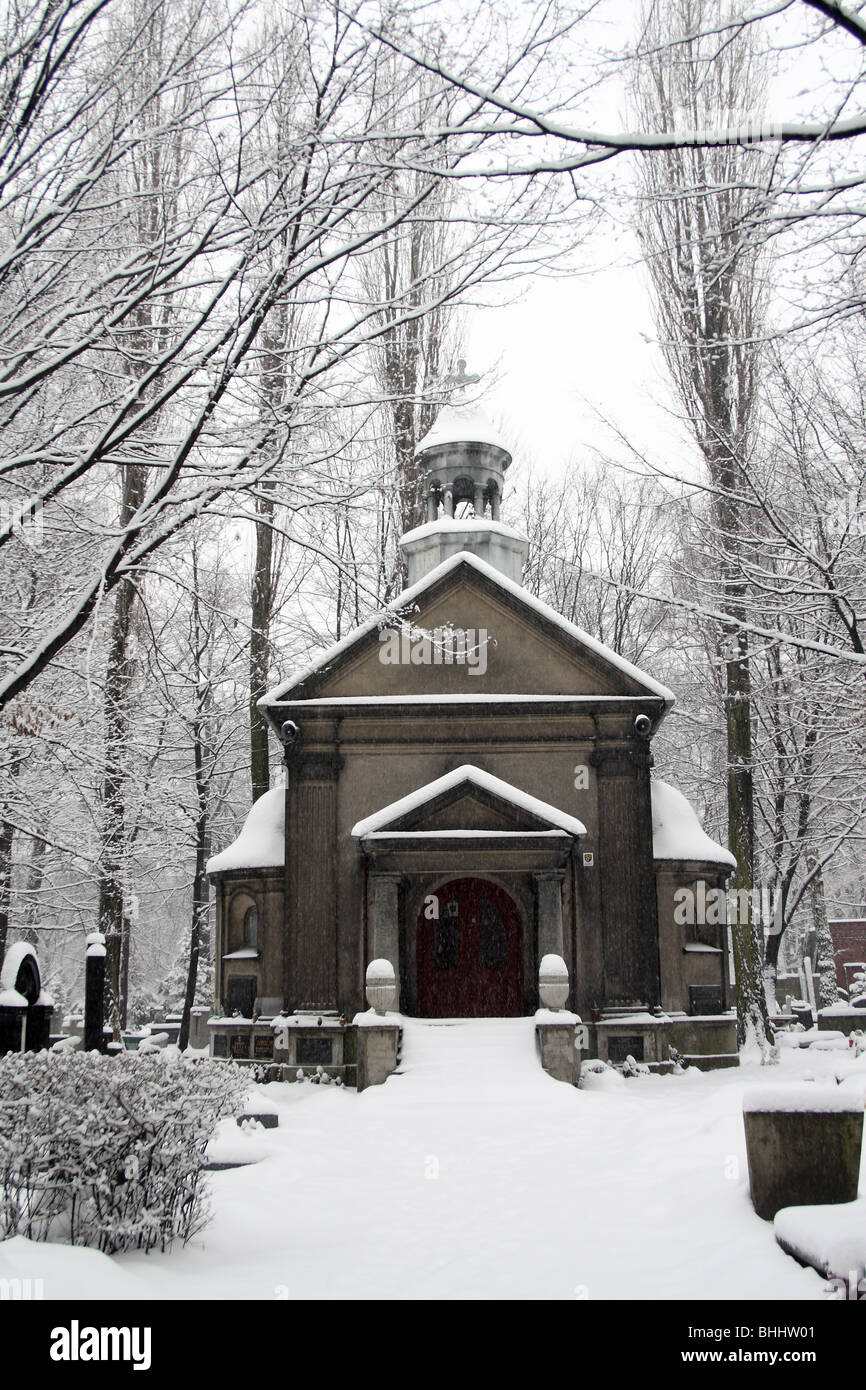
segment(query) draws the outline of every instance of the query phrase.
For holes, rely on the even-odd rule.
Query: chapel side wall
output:
[[[261,999],[283,1000],[283,960],[285,945],[285,920],[282,870],[275,868],[257,871],[241,870],[221,875],[216,881],[215,985],[215,1004],[217,1008],[225,998],[227,982],[233,976],[256,976],[257,996]],[[242,931],[243,910],[250,901],[256,905],[259,915],[258,959],[225,960],[225,957],[243,946]]]
[[[727,967],[727,927],[720,927],[720,952],[687,951],[686,947],[694,938],[687,923],[675,921],[675,895],[678,889],[687,888],[694,891],[697,880],[702,879],[709,889],[716,888],[724,889],[726,878],[717,865],[700,864],[693,861],[667,861],[657,863],[656,871],[662,994],[662,1007],[668,1011],[690,1011],[689,986],[721,986],[722,1008],[727,1009],[731,1004]]]

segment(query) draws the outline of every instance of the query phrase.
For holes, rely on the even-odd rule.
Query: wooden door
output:
[[[523,1014],[522,947],[521,918],[511,898],[501,888],[483,879],[463,878],[451,881],[435,891],[438,916],[428,917],[429,906],[421,909],[418,925],[417,958],[418,980],[418,1012],[421,1017],[503,1017]]]

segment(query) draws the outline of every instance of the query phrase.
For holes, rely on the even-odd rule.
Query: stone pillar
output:
[[[491,519],[495,521],[500,521],[500,495],[499,490],[496,486],[492,486],[490,491],[491,507]]]
[[[438,518],[438,502],[435,488],[431,489],[427,498],[427,522],[435,522]]]
[[[533,877],[536,884],[538,932],[538,950],[539,960],[548,954],[563,956],[564,952],[562,905],[562,884],[564,877],[564,870],[546,870],[534,873]]]
[[[485,513],[484,490],[481,484],[476,483],[474,486],[474,495],[473,504],[476,517],[483,518]]]
[[[598,830],[605,996],[602,1006],[644,1008],[660,1004],[658,924],[650,794],[650,756],[647,746],[630,746],[624,740],[596,750],[590,760],[597,767],[599,820]]]
[[[399,916],[399,889],[402,876],[396,873],[374,871],[371,876],[373,894],[372,915],[372,954],[374,959],[386,959],[393,965],[396,982],[396,994],[392,1008],[399,1012],[400,1004]]]
[[[444,507],[446,516],[453,518],[454,516],[454,498],[452,489],[450,487],[445,491],[444,498]]]
[[[290,777],[287,792],[285,896],[286,934],[284,994],[287,1008],[326,1012],[337,1008],[336,949],[337,938],[335,865],[337,860],[336,826],[337,782],[341,762],[335,742],[329,747],[326,742],[329,730],[322,726],[316,746],[304,744],[285,750]]]

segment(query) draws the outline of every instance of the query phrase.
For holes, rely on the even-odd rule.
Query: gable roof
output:
[[[340,641],[325,649],[306,667],[264,695],[257,703],[263,708],[289,700],[297,690],[345,656],[381,627],[388,618],[398,619],[406,608],[463,566],[473,570],[523,608],[553,627],[560,634],[642,688],[643,693],[661,699],[667,708],[675,702],[673,692],[566,619],[553,608],[471,552],[461,551],[442,562]],[[299,694],[294,697],[302,700],[305,695]]]
[[[554,806],[471,764],[465,764],[424,785],[357,822],[350,832],[355,839],[385,832],[407,818],[444,799],[456,799],[465,791],[474,787],[516,811],[537,820],[556,832],[578,837],[588,833],[583,823]]]

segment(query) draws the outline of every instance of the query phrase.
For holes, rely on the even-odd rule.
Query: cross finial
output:
[[[457,370],[445,379],[445,386],[454,392],[461,392],[467,387],[478,383],[481,379],[478,374],[466,374],[466,360],[462,358],[457,361]]]

